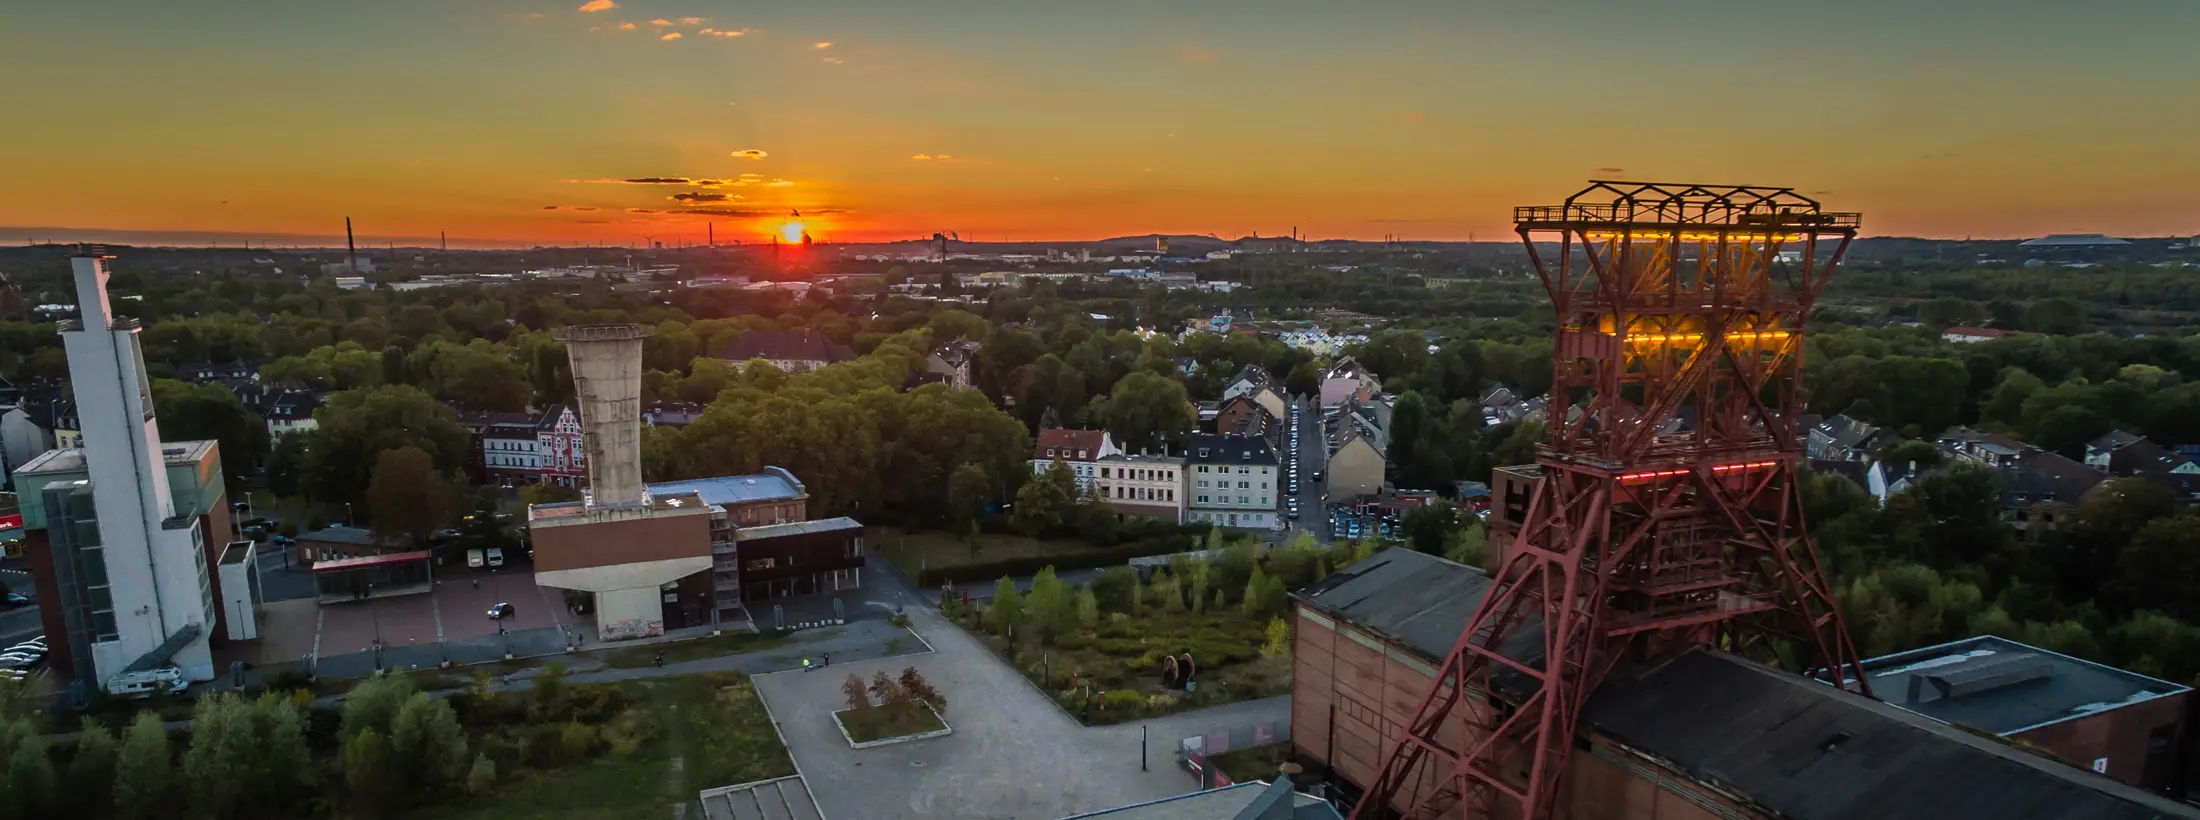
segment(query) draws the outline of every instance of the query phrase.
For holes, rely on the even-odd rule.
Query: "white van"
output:
[[[469,568],[478,569],[484,567],[484,551],[480,549],[471,549],[467,551],[467,564]]]
[[[488,565],[493,568],[503,566],[505,562],[504,554],[502,548],[493,547],[486,549],[486,561]]]
[[[123,697],[144,698],[161,693],[182,693],[189,685],[180,668],[172,666],[148,671],[117,674],[108,680],[105,687],[109,694]]]

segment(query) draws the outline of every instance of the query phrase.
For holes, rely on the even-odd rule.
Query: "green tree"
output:
[[[218,693],[200,699],[194,708],[190,741],[183,757],[181,784],[195,813],[206,817],[229,817],[237,812],[247,789],[253,786],[256,773],[251,764],[256,745],[243,702],[234,694]]]
[[[1023,597],[1016,586],[1012,577],[1004,576],[997,583],[994,597],[987,610],[996,634],[1006,636],[1024,620],[1024,606]]]
[[[1917,309],[1917,318],[1920,323],[1936,330],[1940,330],[1953,326],[1975,327],[1984,324],[1989,316],[1986,308],[1981,304],[1957,297],[1940,297],[1920,303]]]
[[[390,737],[390,750],[406,772],[409,790],[416,794],[433,794],[455,786],[467,763],[467,740],[448,701],[431,698],[426,692],[415,692],[405,702],[393,719]]]
[[[325,501],[363,502],[379,453],[412,445],[430,456],[437,471],[450,474],[464,465],[471,443],[471,435],[457,423],[454,411],[418,388],[399,386],[344,391],[333,395],[315,416],[318,426],[305,434],[302,482],[312,496]]]
[[[1284,378],[1285,389],[1292,395],[1311,396],[1320,394],[1321,373],[1311,360],[1295,365]]]
[[[339,731],[340,739],[346,741],[365,731],[374,730],[387,738],[396,715],[410,698],[415,689],[413,682],[403,675],[378,675],[366,679],[354,687],[344,700]],[[539,675],[534,683],[538,696],[545,685]]]
[[[1050,642],[1055,638],[1073,631],[1077,625],[1076,596],[1070,586],[1058,578],[1052,566],[1041,569],[1034,577],[1031,590],[1023,604],[1028,613],[1028,618],[1042,639]]]
[[[487,794],[494,789],[497,781],[497,771],[495,763],[484,754],[477,756],[467,774],[466,785],[469,793],[478,796]]]
[[[406,446],[379,453],[367,494],[374,532],[378,537],[409,542],[415,549],[423,547],[434,533],[449,523],[451,491],[427,454],[417,447]]]
[[[1270,619],[1264,631],[1264,639],[1261,652],[1264,656],[1274,658],[1289,658],[1291,650],[1291,631],[1288,623],[1282,617],[1275,617]]]
[[[1118,445],[1128,452],[1164,452],[1183,443],[1191,430],[1191,406],[1182,382],[1152,373],[1140,371],[1131,373],[1118,381],[1100,406],[1100,417]]]
[[[983,466],[974,461],[966,461],[957,465],[949,476],[948,487],[950,523],[959,529],[966,525],[973,525],[993,499],[994,481]]]
[[[149,710],[139,712],[125,734],[115,763],[114,802],[118,816],[132,820],[145,820],[170,814],[172,763],[168,736],[159,715]]]
[[[1256,617],[1266,614],[1271,610],[1271,603],[1266,599],[1269,578],[1263,569],[1257,566],[1253,568],[1245,587],[1241,606],[1246,615]]]
[[[376,815],[400,798],[398,771],[385,735],[380,731],[370,728],[352,735],[342,744],[341,767],[344,781],[353,804],[364,814]]]
[[[1090,585],[1079,587],[1076,595],[1075,608],[1077,625],[1080,629],[1091,630],[1098,626],[1100,609],[1096,594]]]
[[[1019,530],[1033,536],[1061,527],[1075,511],[1077,500],[1074,475],[1064,461],[1055,460],[1044,475],[1026,483],[1018,492],[1012,519]]]
[[[7,759],[5,803],[17,816],[41,817],[56,805],[57,796],[55,775],[44,738],[34,733],[26,733],[14,746]]]
[[[116,783],[117,740],[112,732],[93,718],[86,717],[82,721],[74,753],[71,757],[61,793],[77,816],[103,816],[113,807]]]
[[[1453,532],[1460,526],[1457,509],[1447,504],[1437,503],[1416,508],[1407,512],[1401,520],[1401,528],[1413,549],[1430,555],[1443,555],[1451,539]]]
[[[2121,563],[2128,600],[2137,608],[2159,610],[2191,623],[2200,623],[2200,596],[2193,595],[2193,590],[2200,587],[2200,515],[2186,513],[2152,520],[2139,529],[2123,552]]]
[[[159,431],[165,442],[214,439],[219,445],[224,473],[234,482],[252,474],[256,466],[269,453],[270,439],[267,423],[259,414],[246,410],[234,392],[219,384],[196,384],[156,378],[151,385]]]

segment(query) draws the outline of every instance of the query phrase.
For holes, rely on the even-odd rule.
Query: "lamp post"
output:
[[[372,593],[373,584],[368,582],[365,586],[367,602],[374,625],[375,635],[373,647],[375,667],[378,671],[382,669],[382,649],[383,645],[382,636],[380,632],[378,607]]]

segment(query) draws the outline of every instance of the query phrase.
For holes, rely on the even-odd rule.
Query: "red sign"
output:
[[[0,530],[15,529],[23,527],[24,523],[23,516],[19,513],[0,516]]]

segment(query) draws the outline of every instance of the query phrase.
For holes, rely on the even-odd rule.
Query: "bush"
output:
[[[566,724],[560,732],[559,742],[564,759],[571,761],[584,760],[594,752],[599,738],[596,728],[587,724],[576,722],[571,722]]]
[[[1119,545],[1087,549],[1070,549],[1060,554],[1005,558],[945,568],[927,568],[920,572],[917,581],[920,587],[939,587],[958,580],[967,583],[972,580],[1004,575],[1019,576],[1035,574],[1042,568],[1053,566],[1058,572],[1063,571],[1099,568],[1125,564],[1133,558],[1182,552],[1186,545],[1182,535],[1167,538],[1141,540]]]
[[[466,777],[466,787],[469,792],[476,795],[486,794],[494,788],[497,780],[497,769],[495,764],[487,755],[479,755],[473,763]]]
[[[1144,706],[1146,699],[1141,693],[1135,690],[1126,689],[1112,691],[1103,696],[1100,700],[1102,710],[1109,711],[1121,711],[1134,713]]]

